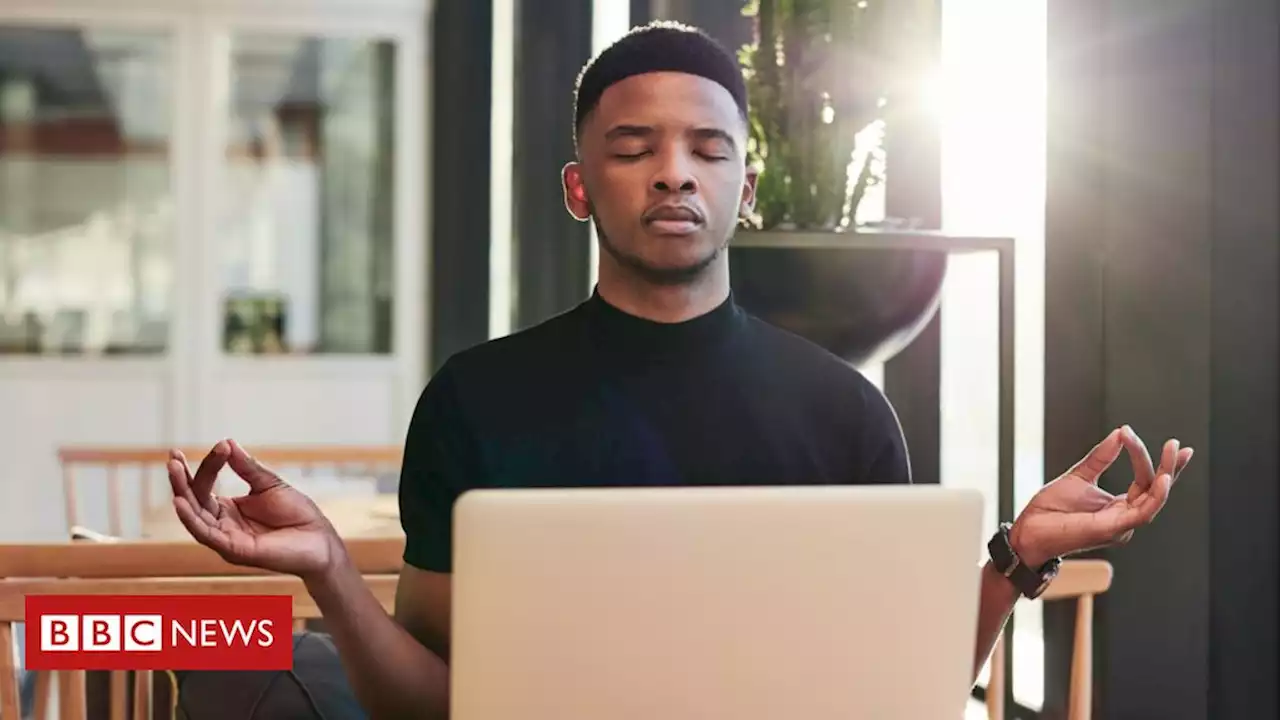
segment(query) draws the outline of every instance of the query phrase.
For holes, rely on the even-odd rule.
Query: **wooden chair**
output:
[[[139,479],[139,518],[159,509],[156,500],[167,504],[169,496],[165,467],[169,457],[170,447],[90,447],[76,446],[59,448],[58,453],[63,479],[66,523],[73,539],[98,534],[110,537],[126,537],[122,512],[124,489],[121,477],[133,470]],[[377,474],[399,471],[403,450],[397,446],[266,446],[250,448],[254,457],[293,480],[303,480],[324,469],[334,469],[347,478],[360,477],[376,482]],[[105,527],[95,527],[83,521],[77,490],[77,469],[95,468],[103,472],[107,486],[107,521]],[[180,447],[194,471],[212,445],[205,447]]]
[[[0,718],[19,718],[20,703],[13,657],[15,623],[24,622],[26,596],[30,594],[267,594],[292,596],[295,620],[319,619],[321,614],[299,578],[230,564],[202,545],[186,542],[120,542],[108,543],[0,544]],[[393,611],[396,585],[402,563],[403,539],[397,538],[346,539],[352,562],[389,613]],[[150,705],[152,672],[133,673],[134,701],[131,714],[128,705],[128,672],[109,672],[109,704],[111,720],[145,720],[152,717]],[[52,672],[58,680],[60,720],[86,720],[85,671]],[[36,687],[35,720],[46,720],[51,673],[40,673]]]
[[[1068,703],[1068,720],[1090,720],[1092,707],[1093,653],[1093,619],[1094,597],[1110,589],[1114,570],[1108,561],[1093,559],[1065,560],[1058,576],[1038,600],[1048,602],[1076,599],[1076,609],[1071,676]],[[1004,705],[1006,680],[1004,646],[1005,633],[1002,633],[993,652],[986,695],[986,706],[989,720],[1002,720],[1006,717]]]

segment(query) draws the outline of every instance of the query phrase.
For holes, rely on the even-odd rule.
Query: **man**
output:
[[[726,252],[739,216],[752,208],[757,177],[746,164],[746,92],[734,58],[706,36],[687,28],[658,23],[632,32],[590,63],[579,80],[575,134],[579,158],[562,171],[566,208],[579,220],[595,222],[601,247],[597,288],[585,303],[536,327],[472,348],[449,359],[423,391],[408,430],[399,496],[407,545],[394,618],[388,617],[352,567],[334,530],[311,502],[229,440],[218,444],[193,477],[180,454],[169,464],[177,512],[193,536],[231,561],[296,574],[305,580],[344,659],[357,694],[376,718],[447,716],[450,598],[450,508],[460,493],[478,487],[735,484],[851,484],[911,482],[907,453],[897,418],[883,395],[857,372],[813,344],[758,321],[733,304]],[[1018,567],[1007,577],[990,562],[981,571],[981,612],[973,659],[976,678],[1020,592],[1031,596],[1063,554],[1124,541],[1163,507],[1174,479],[1192,454],[1168,441],[1156,470],[1137,436],[1126,427],[1112,432],[1072,469],[1042,489],[1014,524],[994,537],[1016,553]],[[1127,494],[1113,497],[1095,483],[1124,448],[1133,460],[1134,478]],[[209,489],[224,462],[249,483],[250,494],[239,498],[213,497]],[[1012,555],[998,563],[1012,570]]]

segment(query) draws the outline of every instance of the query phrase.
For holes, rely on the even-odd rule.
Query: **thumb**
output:
[[[1070,473],[1088,482],[1096,484],[1101,476],[1117,459],[1123,448],[1121,429],[1117,427],[1105,438],[1091,449],[1089,453],[1071,468]]]
[[[228,465],[249,485],[251,492],[261,492],[284,483],[282,479],[255,459],[241,446],[235,440],[229,439],[230,453],[228,459]]]

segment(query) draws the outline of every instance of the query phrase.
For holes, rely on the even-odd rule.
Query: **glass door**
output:
[[[173,106],[177,78],[175,36],[168,29],[45,21],[7,21],[0,17],[0,356],[131,356],[165,354],[174,313],[174,259],[178,233],[173,161],[175,134]]]
[[[217,162],[211,169],[215,215],[217,299],[220,317],[220,352],[235,355],[389,355],[393,350],[395,299],[396,94],[396,43],[388,39],[233,29],[225,42],[227,89],[217,117],[225,129]]]
[[[399,443],[425,379],[427,243],[426,230],[426,3],[405,1],[368,4],[330,0],[309,5],[306,13],[237,5],[202,16],[200,63],[206,91],[200,99],[201,256],[198,391],[213,410],[197,420],[203,434],[217,438],[233,425],[245,443],[372,444]],[[251,398],[264,409],[246,415],[236,398]]]

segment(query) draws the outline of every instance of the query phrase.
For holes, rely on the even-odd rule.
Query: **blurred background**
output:
[[[563,211],[558,171],[572,155],[572,89],[582,64],[631,27],[658,18],[700,25],[735,51],[757,42],[755,0],[119,0],[0,0],[0,535],[5,543],[63,540],[78,527],[130,537],[147,535],[148,508],[167,491],[159,473],[124,477],[119,458],[174,446],[204,448],[230,435],[249,447],[357,448],[394,455],[422,386],[451,353],[542,321],[586,298],[594,280],[594,236]],[[1117,569],[1112,589],[1097,599],[1090,702],[1100,718],[1280,718],[1277,700],[1277,337],[1280,22],[1271,0],[867,0],[808,2],[812,10],[847,5],[878,16],[873,33],[856,37],[880,59],[841,77],[862,95],[888,100],[858,123],[862,160],[875,174],[842,231],[868,230],[874,249],[840,251],[854,269],[894,252],[914,291],[901,296],[909,311],[851,361],[886,391],[904,422],[917,481],[981,489],[994,527],[1119,423],[1131,423],[1153,449],[1173,435],[1198,451],[1167,512],[1128,547],[1105,555]],[[1066,717],[1074,609],[1023,602],[1014,616],[1008,712],[1021,717]],[[789,285],[814,313],[884,307],[888,295],[859,299],[857,279],[759,275],[743,249],[743,283]],[[371,496],[395,493],[395,462],[364,472]],[[303,459],[310,490],[339,493],[336,476]],[[764,226],[743,237],[778,238],[789,228]],[[71,472],[77,451],[94,467]],[[1107,489],[1123,491],[1126,466]],[[912,252],[924,236],[936,250]]]

